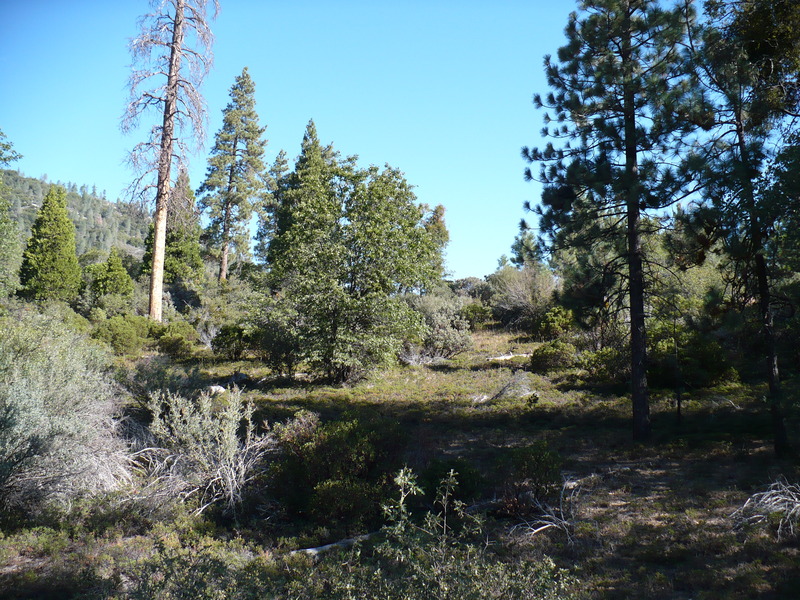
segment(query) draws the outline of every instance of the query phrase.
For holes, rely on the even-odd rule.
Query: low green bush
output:
[[[248,348],[251,342],[243,327],[239,325],[223,325],[210,343],[215,354],[230,360],[239,360]]]
[[[575,365],[577,356],[575,347],[571,344],[557,339],[542,344],[531,353],[530,364],[531,370],[538,373],[559,369],[569,368]]]
[[[541,504],[547,504],[556,498],[561,488],[562,482],[561,471],[562,459],[558,453],[550,449],[543,439],[531,445],[510,449],[502,458],[498,469],[502,476],[502,496],[503,509],[510,514],[519,517],[524,517]]]
[[[598,384],[609,385],[621,384],[629,380],[630,374],[630,364],[629,351],[609,346],[595,351],[586,351],[581,354],[578,361],[578,366],[586,372],[588,379]]]
[[[389,474],[397,465],[403,436],[394,424],[375,422],[364,425],[356,419],[321,424],[317,416],[312,413],[300,412],[289,425],[276,426],[275,431],[283,458],[275,463],[272,479],[272,490],[277,499],[290,513],[310,519],[319,524],[336,527],[348,532],[354,527],[375,525],[379,521],[381,502],[388,490]]]

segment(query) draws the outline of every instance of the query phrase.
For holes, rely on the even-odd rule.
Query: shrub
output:
[[[416,344],[414,340],[407,340],[400,358],[409,363],[428,362],[440,358],[450,358],[470,348],[472,343],[468,322],[460,313],[464,301],[448,290],[445,292],[423,295],[410,295],[405,298],[407,302],[424,320],[426,328],[420,344]]]
[[[188,322],[181,320],[177,320],[169,323],[158,333],[158,339],[157,346],[159,351],[170,356],[180,358],[190,356],[192,352],[194,344],[198,339],[198,335],[195,329]]]
[[[150,478],[150,492],[154,497],[163,496],[196,502],[196,513],[200,514],[213,505],[220,505],[224,512],[235,515],[241,502],[247,485],[266,470],[265,458],[274,446],[274,437],[268,433],[256,433],[253,421],[253,405],[245,404],[239,390],[234,390],[228,394],[222,407],[215,409],[210,396],[204,393],[194,402],[176,394],[152,395],[148,407],[154,416],[149,430],[155,442],[139,453],[139,457]],[[243,437],[238,433],[243,423],[244,427]]]
[[[0,500],[5,506],[33,510],[48,500],[73,498],[82,494],[117,488],[129,477],[127,452],[116,434],[115,414],[120,391],[114,387],[107,373],[108,357],[100,348],[52,318],[42,315],[22,312],[0,319],[0,456]]]
[[[463,306],[459,312],[460,316],[469,323],[470,330],[477,331],[484,328],[486,324],[492,320],[492,309],[480,302],[471,302]]]
[[[408,499],[421,491],[411,473],[404,468],[395,479],[400,489],[400,498],[386,509],[389,525],[383,529],[387,539],[377,547],[371,557],[354,552],[343,569],[340,560],[324,562],[316,568],[311,577],[290,585],[297,598],[392,598],[410,600],[417,598],[479,600],[494,598],[527,598],[535,600],[566,600],[575,596],[569,590],[573,580],[547,557],[539,561],[504,561],[490,552],[481,521],[466,511],[464,504],[454,499],[455,478],[452,473],[441,482],[433,510],[424,515],[421,524],[415,524],[408,509]]]
[[[552,341],[544,343],[532,352],[530,362],[531,369],[535,372],[545,372],[558,369],[568,368],[574,366],[576,361],[576,352],[575,348],[572,344],[558,340],[552,340]]]
[[[574,317],[572,311],[556,304],[545,313],[538,326],[537,331],[538,337],[543,340],[551,340],[563,338],[572,328],[574,324]]]
[[[116,355],[128,355],[138,353],[145,343],[147,332],[129,316],[115,316],[97,324],[91,336],[108,344]]]
[[[272,479],[274,494],[292,514],[309,517],[317,523],[340,526],[347,530],[354,526],[376,523],[380,514],[380,499],[386,494],[387,474],[396,464],[400,438],[399,429],[380,423],[371,423],[367,428],[356,419],[320,424],[318,417],[312,413],[300,412],[289,425],[275,427],[283,457],[275,466]]]
[[[528,265],[519,270],[509,266],[503,267],[487,278],[493,289],[491,304],[494,316],[506,327],[513,330],[529,332],[535,331],[551,303],[556,284],[554,275],[541,265]]]
[[[558,453],[550,449],[545,441],[541,440],[531,445],[512,449],[504,456],[500,466],[500,471],[503,475],[502,496],[504,510],[515,516],[524,516],[552,499],[562,487],[561,468],[562,461]]]
[[[239,325],[223,325],[214,337],[211,344],[214,353],[229,360],[239,360],[248,348],[249,340],[245,332],[244,328]]]
[[[616,347],[608,346],[595,351],[589,351],[582,353],[578,362],[580,367],[587,372],[590,379],[600,384],[616,384],[623,383],[629,379],[630,373],[630,362],[628,350],[622,350]]]

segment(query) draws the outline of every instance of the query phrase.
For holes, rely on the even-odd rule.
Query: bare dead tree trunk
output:
[[[172,42],[170,48],[169,70],[165,98],[158,168],[154,222],[154,230],[150,287],[149,317],[157,322],[162,320],[164,262],[168,203],[170,192],[170,176],[174,145],[175,125],[178,97],[178,83],[184,36],[184,0],[176,0]]]

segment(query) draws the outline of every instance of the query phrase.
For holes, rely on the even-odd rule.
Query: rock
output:
[[[227,389],[219,385],[212,385],[207,388],[207,392],[211,395],[214,396],[219,394],[224,393],[228,390]]]

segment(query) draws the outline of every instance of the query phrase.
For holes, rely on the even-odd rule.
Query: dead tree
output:
[[[129,85],[130,96],[122,122],[122,130],[126,133],[138,128],[141,116],[154,111],[161,116],[161,122],[153,125],[144,141],[137,144],[130,154],[130,161],[137,174],[130,188],[131,194],[146,201],[155,190],[154,228],[149,311],[150,319],[161,321],[166,228],[173,162],[185,163],[190,140],[198,150],[203,143],[206,117],[205,102],[198,89],[210,69],[213,59],[211,49],[213,38],[208,22],[209,3],[213,7],[212,20],[220,10],[217,0],[151,0],[151,12],[139,19],[139,35],[131,40],[130,46],[133,62]]]

